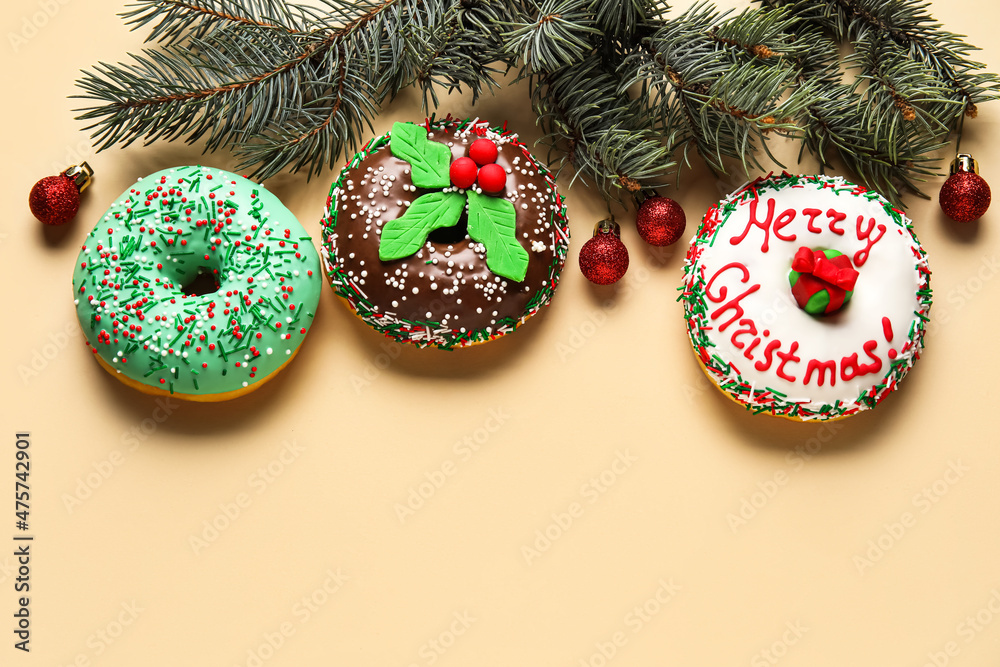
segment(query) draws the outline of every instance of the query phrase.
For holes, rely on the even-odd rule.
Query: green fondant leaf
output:
[[[485,245],[487,267],[494,273],[518,282],[524,280],[529,262],[529,254],[518,242],[516,236],[516,214],[513,204],[504,198],[487,196],[469,190],[467,193],[469,205],[468,222],[468,231],[470,238]]]
[[[449,172],[451,159],[451,151],[446,145],[427,139],[427,131],[424,127],[410,123],[397,122],[393,125],[390,135],[390,149],[393,156],[407,161],[411,167],[411,179],[413,184],[421,188],[443,188],[451,185]]]
[[[453,192],[436,192],[423,195],[414,200],[402,217],[386,222],[382,230],[379,246],[379,258],[384,261],[402,258],[412,255],[423,246],[430,232],[438,228],[454,226],[459,220],[466,204],[464,195]]]

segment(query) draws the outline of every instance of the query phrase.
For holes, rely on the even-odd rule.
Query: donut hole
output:
[[[466,239],[468,235],[468,222],[467,213],[463,212],[458,222],[454,226],[437,228],[428,234],[428,240],[433,243],[446,244],[456,244]]]
[[[199,267],[193,277],[182,285],[182,292],[188,296],[202,296],[208,294],[212,294],[218,291],[221,285],[218,279],[218,271],[205,267]]]

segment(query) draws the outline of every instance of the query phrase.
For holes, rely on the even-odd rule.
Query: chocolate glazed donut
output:
[[[485,122],[461,121],[448,118],[419,125],[398,122],[391,132],[371,140],[348,164],[332,187],[325,216],[323,254],[329,280],[336,291],[367,324],[391,338],[421,346],[462,347],[491,340],[514,330],[550,300],[568,252],[568,229],[563,201],[557,192],[552,175],[504,128],[489,128]],[[442,209],[449,207],[457,222],[436,228],[433,220],[400,257],[386,259],[386,225],[408,215],[407,222],[428,202]],[[446,172],[464,157],[467,168],[470,145],[485,138],[497,146],[494,163],[507,175],[498,191],[496,185],[459,187],[452,168],[450,179]],[[479,242],[469,231],[470,209],[481,203],[489,207],[488,221],[501,206],[513,209],[513,230],[504,245]],[[438,151],[437,176],[418,173],[424,165],[402,158],[404,136],[419,148],[430,142],[443,145],[448,151]],[[507,254],[518,256],[527,263],[521,269],[497,268],[498,259]],[[392,148],[393,134],[398,135],[396,150]],[[395,223],[405,236],[411,232]],[[481,185],[484,165],[479,165]]]

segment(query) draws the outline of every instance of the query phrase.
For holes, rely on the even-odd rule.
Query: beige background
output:
[[[5,147],[1,181],[8,212],[0,224],[0,268],[8,318],[3,331],[3,443],[0,459],[0,631],[0,664],[133,666],[198,665],[695,665],[870,666],[995,665],[1000,657],[1000,559],[996,328],[1000,322],[1000,203],[977,225],[959,226],[944,219],[935,201],[907,200],[934,270],[935,302],[925,356],[897,393],[876,411],[827,427],[751,417],[706,384],[688,345],[676,295],[685,244],[657,252],[638,239],[630,213],[620,215],[632,266],[618,288],[596,289],[577,270],[578,251],[605,210],[599,195],[579,185],[567,191],[574,238],[567,270],[553,305],[517,334],[487,346],[454,353],[397,349],[366,328],[326,291],[311,336],[284,375],[250,397],[220,405],[163,404],[128,389],[100,370],[82,344],[71,303],[70,276],[80,242],[112,199],[139,177],[163,167],[196,162],[232,168],[228,153],[208,155],[176,142],[94,154],[68,100],[79,69],[138,49],[143,35],[127,32],[117,16],[122,0],[19,0],[5,3],[2,31]],[[32,432],[32,653],[13,650],[13,437],[19,428]],[[82,158],[98,172],[76,222],[48,234],[27,212],[26,195],[34,181]],[[935,17],[984,48],[979,58],[1000,70],[999,6],[985,0],[933,4]],[[529,143],[538,137],[524,87],[513,87],[472,107],[466,97],[450,98],[444,112],[509,120]],[[286,174],[268,183],[315,236],[332,171],[315,180]],[[980,158],[984,175],[1000,188],[1000,104],[993,103],[968,125],[964,146]],[[667,194],[680,201],[689,215],[688,240],[706,206],[744,179],[719,184],[700,166]],[[417,96],[410,93],[386,110],[375,130],[419,116]],[[422,490],[430,498],[402,520],[397,509]]]

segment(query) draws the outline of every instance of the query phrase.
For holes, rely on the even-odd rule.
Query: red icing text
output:
[[[805,363],[804,374],[800,376],[802,385],[835,386],[838,380],[846,382],[858,377],[878,373],[883,369],[884,363],[877,350],[879,342],[872,338],[863,344],[863,360],[857,352],[835,359],[803,359],[797,354],[801,343],[795,339],[787,344],[778,338],[772,338],[769,329],[760,330],[752,318],[747,317],[742,302],[749,295],[759,290],[762,285],[750,282],[750,271],[741,262],[732,262],[718,269],[708,281],[705,290],[706,300],[721,305],[709,314],[710,322],[722,321],[716,328],[721,334],[735,322],[739,324],[730,335],[730,342],[748,360],[752,361],[755,369],[760,372],[772,370],[776,376],[790,383],[797,382],[800,364]],[[750,285],[737,295],[730,297],[731,288],[723,284],[727,273],[737,278],[740,285]],[[890,344],[893,337],[892,327],[888,318],[884,317],[880,321],[883,336]],[[886,352],[890,360],[895,359],[898,353],[891,348]]]
[[[859,377],[877,374],[901,353],[892,348],[893,332],[890,320],[884,316],[879,323],[882,336],[889,345],[884,354],[890,360],[885,362],[878,352],[880,341],[873,338],[862,343],[862,351],[830,359],[803,358],[798,354],[801,346],[798,340],[784,341],[772,336],[768,329],[760,329],[752,317],[748,317],[743,304],[745,298],[761,289],[761,284],[753,282],[748,266],[735,260],[723,266],[709,278],[705,290],[707,301],[719,305],[707,316],[719,333],[725,332],[735,323],[739,323],[728,336],[732,346],[760,372],[769,371],[786,382],[811,386],[835,386],[838,381],[847,382]],[[796,232],[821,234],[827,231],[838,236],[853,236],[865,246],[853,254],[854,266],[860,268],[868,261],[873,247],[886,235],[887,225],[877,223],[876,218],[858,215],[852,229],[847,213],[830,208],[825,211],[819,208],[787,209],[777,213],[777,199],[771,197],[762,202],[758,196],[747,203],[748,220],[738,236],[730,237],[729,244],[736,246],[748,241],[752,234],[762,233],[760,252],[768,254],[772,236],[780,241],[797,242],[797,234],[787,227],[798,217],[802,217]],[[850,277],[837,274],[837,279],[850,280],[849,290],[858,276],[855,270]],[[757,237],[753,236],[750,242],[756,244]],[[733,363],[729,366],[739,372]],[[816,270],[828,268],[820,265]],[[766,206],[766,213],[760,214]]]
[[[764,253],[769,252],[771,234],[780,241],[793,242],[797,240],[797,234],[784,230],[797,218],[798,212],[790,207],[775,216],[777,201],[772,197],[766,201],[767,212],[763,219],[758,218],[759,198],[755,198],[748,203],[748,220],[745,227],[739,235],[730,239],[730,244],[739,245],[746,240],[755,227],[764,233],[760,249]],[[885,235],[887,228],[885,224],[876,224],[876,219],[859,215],[855,225],[856,239],[865,243],[865,247],[853,255],[854,266],[860,267],[866,262],[874,245]],[[830,207],[825,213],[825,225],[829,231],[843,237],[847,233],[842,224],[849,215]],[[818,234],[823,232],[823,224],[816,223],[824,214],[822,210],[814,208],[802,208],[801,213],[806,223],[805,227],[808,232]]]
[[[731,299],[716,310],[710,316],[712,320],[719,318],[721,314],[730,310],[734,311],[732,317],[717,328],[720,332],[725,330],[730,324],[743,316],[745,312],[740,302],[748,295],[760,289],[760,284],[755,284],[737,296]],[[741,273],[740,283],[747,283],[749,279],[749,272],[743,263],[733,262],[718,270],[709,281],[706,287],[706,296],[711,302],[719,303],[726,299],[728,294],[728,288],[724,286],[720,288],[717,296],[712,295],[712,286],[717,278],[722,274],[731,269],[738,269]]]

